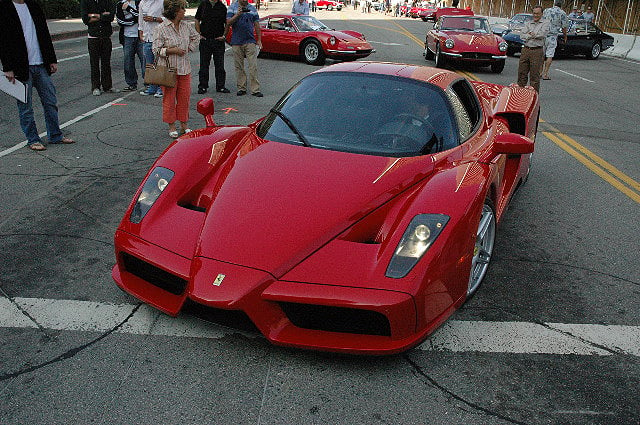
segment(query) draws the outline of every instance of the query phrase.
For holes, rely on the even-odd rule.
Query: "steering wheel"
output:
[[[402,148],[407,149],[418,150],[427,143],[429,137],[433,132],[432,126],[424,119],[414,114],[408,113],[402,113],[394,116],[392,120],[383,125],[376,135],[380,138],[380,142],[384,147],[395,149]]]

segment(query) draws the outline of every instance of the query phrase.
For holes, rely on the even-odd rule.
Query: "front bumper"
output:
[[[117,262],[112,271],[113,280],[125,291],[168,314],[176,316],[187,302],[193,302],[217,312],[242,312],[270,342],[279,345],[318,350],[373,355],[398,353],[419,344],[435,326],[418,330],[415,300],[411,295],[396,291],[358,288],[277,280],[267,272],[200,257],[188,259],[119,230],[115,237]]]

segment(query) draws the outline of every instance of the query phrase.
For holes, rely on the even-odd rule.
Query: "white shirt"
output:
[[[39,65],[43,64],[43,60],[37,37],[35,25],[29,11],[27,4],[24,3],[20,4],[14,2],[13,4],[18,14],[22,27],[28,54],[29,65]]]
[[[143,20],[144,16],[151,16],[157,18],[162,18],[162,14],[164,10],[163,0],[142,0],[139,5],[138,11],[139,13],[139,30],[143,32],[143,37],[145,42],[153,42],[153,33],[160,24],[160,22],[147,22]]]

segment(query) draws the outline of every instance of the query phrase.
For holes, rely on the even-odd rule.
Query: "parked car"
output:
[[[614,37],[604,32],[592,22],[579,19],[570,19],[567,34],[567,42],[565,45],[562,31],[558,35],[558,42],[554,57],[578,55],[583,55],[589,59],[597,59],[602,52],[613,46],[614,41]],[[518,30],[506,32],[503,36],[508,45],[507,54],[511,56],[521,52],[523,44]]]
[[[269,111],[266,116],[247,126],[216,126],[212,98],[201,99],[196,106],[208,125],[179,137],[159,156],[143,180],[115,233],[115,265],[111,275],[120,288],[173,317],[193,305],[206,315],[236,326],[240,320],[252,325],[274,344],[301,348],[363,354],[389,354],[404,351],[422,342],[478,289],[493,258],[496,233],[515,191],[527,179],[540,110],[537,93],[532,89],[470,81],[455,72],[407,64],[346,62],[320,69],[295,84]]]
[[[526,22],[533,20],[533,15],[529,13],[518,13],[508,20],[506,24],[496,24],[492,25],[493,32],[498,35],[502,35],[508,31],[519,31],[523,27]]]
[[[443,16],[437,21],[432,30],[428,31],[424,46],[424,56],[426,60],[435,59],[436,67],[444,67],[450,62],[456,61],[476,64],[482,66],[490,66],[493,73],[500,73],[504,68],[506,59],[507,43],[499,36],[493,33],[486,17],[474,16]]]
[[[354,60],[367,57],[375,51],[366,39],[364,35],[358,32],[349,30],[338,31],[330,28],[313,16],[284,14],[282,15],[269,15],[259,20],[262,33],[262,48],[259,55],[272,54],[286,55],[300,57],[304,62],[314,65],[321,65],[325,63],[326,58],[342,60]],[[229,41],[231,36],[231,30],[228,35]]]
[[[334,10],[340,11],[342,9],[343,5],[342,3],[337,1],[331,0],[318,0],[316,4],[317,9],[325,9],[329,11]]]
[[[425,22],[430,21],[435,22],[435,16],[437,9],[434,4],[428,4],[419,11],[418,16],[420,18]]]

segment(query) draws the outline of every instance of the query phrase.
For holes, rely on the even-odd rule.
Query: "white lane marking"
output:
[[[58,60],[58,63],[77,59],[82,58],[89,56],[89,53],[86,53],[82,54],[65,58]],[[114,50],[123,49],[123,46],[117,46],[112,48],[112,52]]]
[[[615,352],[640,357],[640,326],[548,323],[544,325],[535,323],[525,322],[453,321],[446,323],[417,349],[435,351],[568,355],[611,355]],[[112,304],[87,301],[28,298],[0,299],[0,328],[39,328],[69,331],[81,331],[104,332],[114,328],[132,312],[136,306],[131,304]],[[172,318],[144,304],[117,332],[132,334],[216,339],[237,332],[187,316]]]
[[[130,96],[136,92],[132,92],[124,96],[116,99],[106,104],[87,112],[76,117],[60,125],[60,128],[63,129],[77,122],[94,114],[124,100],[126,97]],[[28,145],[26,140],[21,142],[10,148],[0,151],[0,157],[6,156],[15,151]],[[46,131],[39,134],[41,138],[47,134]]]
[[[586,82],[594,83],[596,82],[579,76],[556,68],[556,71],[566,74],[573,77],[577,78]]]

